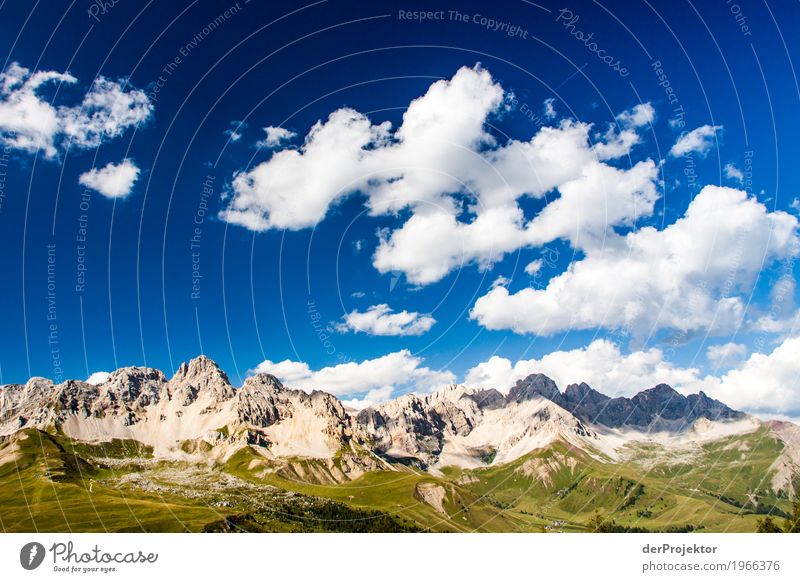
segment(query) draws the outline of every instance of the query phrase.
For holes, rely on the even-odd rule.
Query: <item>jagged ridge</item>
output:
[[[33,378],[25,384],[4,386],[0,391],[0,436],[26,428],[55,429],[76,440],[96,442],[128,438],[153,447],[158,455],[179,455],[187,441],[203,441],[212,447],[213,454],[225,459],[241,447],[255,446],[268,458],[306,457],[326,460],[344,456],[354,472],[380,467],[383,459],[415,463],[430,469],[451,464],[470,467],[507,462],[558,440],[597,454],[615,455],[607,435],[609,429],[686,431],[700,418],[712,421],[737,421],[747,417],[702,393],[685,397],[663,383],[631,398],[609,398],[585,384],[569,385],[563,394],[550,378],[537,373],[517,382],[506,397],[496,389],[471,389],[455,385],[429,395],[409,394],[357,413],[347,410],[337,398],[323,391],[305,392],[284,387],[276,377],[264,373],[249,377],[241,388],[234,388],[225,373],[209,358],[201,356],[181,365],[169,381],[160,370],[136,367],[120,368],[99,386],[71,379],[57,386],[42,378]]]

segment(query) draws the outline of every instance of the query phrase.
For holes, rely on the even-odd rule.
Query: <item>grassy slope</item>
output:
[[[30,430],[23,433],[24,439],[15,441],[17,459],[0,465],[0,525],[4,531],[29,531],[50,532],[79,531],[83,532],[133,530],[138,531],[191,531],[200,529],[204,524],[218,517],[218,512],[154,495],[122,496],[116,491],[99,485],[98,480],[111,473],[106,469],[100,469],[69,453],[56,437],[38,431]]]
[[[276,475],[265,475],[257,480],[279,488],[304,494],[329,498],[352,506],[377,510],[417,523],[420,527],[432,531],[514,531],[518,529],[516,522],[490,505],[479,500],[477,496],[452,482],[410,469],[400,471],[379,471],[368,473],[350,482],[336,485],[323,485],[289,480]],[[415,496],[415,489],[419,483],[434,483],[443,486],[447,493],[444,505],[446,516]],[[232,457],[225,467],[228,472],[246,479],[256,479],[248,468],[255,454],[245,448]]]
[[[701,531],[755,531],[758,512],[768,512],[773,506],[779,511],[789,511],[787,500],[777,498],[768,491],[770,466],[783,447],[762,430],[750,435],[729,438],[704,446],[690,462],[675,464],[652,463],[654,457],[660,459],[662,451],[647,451],[648,469],[636,460],[615,464],[598,463],[580,451],[571,450],[561,444],[533,453],[508,465],[471,472],[478,481],[469,486],[474,492],[493,498],[513,511],[529,513],[546,522],[567,521],[564,530],[582,529],[596,510],[621,525],[652,530],[665,530],[690,526]],[[556,464],[557,469],[547,474],[547,484],[540,477],[524,475],[523,465],[531,459],[549,460],[560,454],[578,460],[574,468]],[[757,493],[761,506],[758,510],[748,499],[748,493]],[[453,476],[462,472],[452,470]]]
[[[150,451],[136,443],[117,441],[99,447],[73,443],[58,436],[30,430],[20,439],[0,443],[0,489],[0,529],[7,531],[191,531],[214,530],[297,531],[339,531],[353,527],[363,531],[404,531],[413,525],[426,531],[583,531],[596,509],[622,526],[659,530],[691,526],[702,531],[754,531],[758,517],[748,495],[756,492],[761,510],[788,510],[788,500],[775,498],[767,489],[769,468],[782,447],[764,431],[714,442],[699,449],[691,460],[669,459],[660,450],[637,450],[632,461],[616,464],[600,463],[585,453],[560,444],[530,454],[510,464],[471,471],[448,467],[441,478],[411,469],[372,472],[346,484],[321,485],[251,470],[251,461],[262,458],[245,448],[219,469],[262,491],[278,491],[282,497],[245,491],[230,504],[216,508],[209,497],[193,498],[171,489],[157,493],[106,485],[129,471],[142,472],[142,467],[111,468],[83,460],[98,457],[149,457]],[[424,482],[444,489],[444,514],[422,500],[416,490]],[[18,449],[9,463],[10,447]],[[245,502],[249,495],[259,502]],[[158,477],[157,469],[145,469]]]

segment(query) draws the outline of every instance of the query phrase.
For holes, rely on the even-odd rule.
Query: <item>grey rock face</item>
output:
[[[734,410],[702,393],[686,396],[682,395],[666,384],[661,384],[637,394],[631,398],[623,397],[611,398],[593,389],[584,383],[569,385],[563,394],[553,392],[554,382],[541,375],[533,375],[519,382],[509,395],[509,399],[520,394],[540,394],[569,411],[583,421],[615,428],[629,426],[654,430],[683,430],[700,418],[712,420],[731,420],[744,417],[743,413]]]
[[[533,374],[519,381],[511,389],[507,398],[507,402],[520,402],[540,396],[544,397],[559,405],[563,401],[561,393],[553,380],[543,374]]]
[[[492,410],[502,408],[506,402],[506,397],[497,390],[492,388],[464,394],[461,398],[466,398],[472,400],[482,410]]]

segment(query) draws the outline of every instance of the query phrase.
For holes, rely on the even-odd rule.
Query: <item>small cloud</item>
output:
[[[533,261],[526,266],[524,270],[527,274],[532,276],[538,273],[541,269],[543,265],[543,260],[538,259]]]
[[[110,376],[110,372],[101,371],[92,373],[86,380],[86,383],[90,384],[95,385],[101,384],[107,381]]]
[[[557,115],[554,105],[555,99],[553,98],[548,98],[543,102],[544,112],[544,116],[548,119],[554,119]]]
[[[726,178],[737,181],[741,185],[744,181],[744,176],[743,172],[739,169],[732,163],[728,163],[724,168],[724,174]]]
[[[510,279],[504,276],[498,276],[492,283],[490,289],[494,289],[498,287],[506,287],[511,281]]]
[[[362,291],[356,291],[352,293],[351,292],[351,297],[358,299],[363,298],[366,296],[366,293]]]
[[[369,391],[361,398],[355,398],[347,400],[343,400],[342,404],[347,407],[357,410],[361,410],[368,407],[377,405],[386,402],[390,400],[394,391],[394,386],[385,386],[380,388],[376,388]]]
[[[437,321],[431,316],[404,310],[400,312],[394,312],[386,303],[369,307],[365,312],[355,310],[345,315],[342,322],[336,325],[336,330],[342,333],[352,331],[365,333],[369,335],[386,336],[410,336],[421,335],[427,332]]]
[[[634,107],[619,114],[616,119],[623,127],[630,128],[637,128],[652,124],[655,119],[655,110],[650,103],[640,103]]]
[[[109,163],[101,169],[93,169],[80,175],[79,183],[100,193],[109,198],[118,198],[127,196],[131,191],[139,175],[140,170],[131,159],[124,159],[120,164]]]
[[[243,130],[247,128],[247,124],[244,122],[235,120],[230,122],[230,128],[224,131],[225,135],[229,136],[231,142],[236,142],[240,141],[243,136]]]
[[[354,247],[356,253],[358,253],[363,249],[365,242],[364,240],[359,239],[353,243]]]
[[[710,346],[707,351],[706,356],[709,362],[714,365],[716,369],[728,369],[740,363],[747,356],[748,352],[747,345],[732,343],[723,344]]]
[[[793,201],[790,203],[789,207],[799,213],[800,213],[800,198],[796,197],[795,197]]]
[[[672,147],[669,154],[674,157],[679,157],[695,152],[702,157],[706,157],[713,145],[718,131],[722,130],[724,126],[718,126],[704,125],[689,132],[683,133],[678,140]]]
[[[297,135],[295,132],[279,127],[268,126],[262,129],[266,132],[266,137],[256,143],[256,146],[260,148],[274,148],[291,139]]]

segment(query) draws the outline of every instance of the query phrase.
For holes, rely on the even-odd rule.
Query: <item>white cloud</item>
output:
[[[532,276],[540,272],[544,264],[542,259],[538,259],[531,262],[525,266],[524,271],[528,274]]]
[[[511,280],[510,279],[506,277],[501,275],[496,278],[492,283],[490,288],[494,288],[500,286],[506,286],[510,284]]]
[[[388,336],[408,336],[421,335],[428,331],[437,322],[433,317],[415,312],[410,312],[406,310],[395,312],[386,304],[380,304],[369,307],[366,311],[362,312],[355,310],[345,315],[342,322],[336,327],[340,331],[345,332],[349,331],[362,332],[369,335]]]
[[[106,140],[120,136],[127,128],[136,126],[150,117],[152,106],[145,93],[139,90],[126,91],[121,83],[99,77],[94,83],[79,107],[60,108],[64,136],[72,147],[89,148],[97,147]]]
[[[769,354],[755,353],[742,364],[719,378],[710,376],[703,379],[701,386],[707,393],[733,407],[756,412],[783,414],[797,417],[800,413],[800,339],[796,336],[786,339]]]
[[[12,63],[0,76],[0,133],[3,145],[16,149],[33,152],[40,148],[48,158],[56,155],[55,139],[61,128],[61,122],[58,110],[37,95],[37,91],[42,85],[52,82],[73,84],[78,80],[66,73],[62,74],[54,72],[39,72],[32,74],[29,69],[22,67],[17,63]]]
[[[386,402],[392,398],[393,389],[392,385],[380,388],[376,388],[369,391],[362,397],[342,400],[342,404],[347,407],[359,410]]]
[[[299,229],[313,226],[323,218],[334,200],[345,194],[360,174],[359,161],[365,154],[364,148],[380,139],[380,133],[385,131],[386,127],[372,126],[368,119],[354,110],[340,109],[333,113],[325,123],[319,122],[312,128],[300,150],[286,149],[276,152],[269,160],[258,165],[250,171],[236,174],[232,182],[233,196],[230,205],[220,214],[224,220],[257,231],[272,228]]]
[[[235,143],[241,140],[243,136],[242,130],[247,128],[247,124],[244,122],[235,120],[230,122],[230,128],[224,131],[225,135],[229,136],[230,141]]]
[[[488,175],[475,177],[476,188],[485,204],[476,210],[476,217],[470,222],[461,222],[447,207],[421,207],[397,230],[383,235],[374,256],[374,265],[380,272],[403,271],[412,283],[427,284],[437,281],[454,269],[476,261],[480,269],[488,269],[506,254],[523,247],[544,244],[560,237],[585,244],[602,239],[607,231],[615,226],[632,224],[637,217],[650,215],[657,195],[653,182],[656,176],[656,166],[650,161],[641,162],[628,170],[620,170],[597,161],[597,148],[609,144],[598,143],[593,151],[588,145],[588,127],[566,122],[559,128],[543,128],[530,144],[517,144],[517,149],[501,148],[492,154],[492,165],[507,178],[503,184],[496,183]],[[561,194],[531,221],[527,222],[515,200],[526,191],[540,196],[557,186]],[[521,174],[518,169],[532,166],[536,170],[527,175]],[[614,153],[622,154],[627,151],[625,146]]]
[[[611,396],[629,396],[660,383],[666,383],[686,394],[703,391],[733,408],[767,416],[784,415],[795,417],[800,416],[800,357],[800,336],[788,337],[769,354],[755,353],[722,376],[703,375],[698,368],[683,368],[665,360],[663,352],[655,348],[623,355],[614,343],[604,340],[596,340],[584,348],[553,352],[539,359],[521,360],[513,364],[508,359],[495,356],[467,371],[465,383],[472,386],[493,387],[506,393],[515,382],[533,373],[542,373],[552,378],[562,391],[571,383],[586,382],[595,389]]]
[[[655,120],[655,110],[650,103],[641,103],[630,109],[625,111],[617,116],[617,120],[623,127],[642,127],[652,124]]]
[[[770,282],[770,302],[769,311],[755,317],[748,322],[750,330],[758,332],[787,335],[794,335],[800,328],[800,310],[797,309],[795,301],[797,283],[792,273],[792,264],[788,263],[790,272],[784,272],[777,280]],[[795,243],[794,256],[797,256],[800,251],[800,240],[795,239]]]
[[[752,331],[771,334],[792,334],[800,330],[800,310],[796,310],[783,316],[773,312],[769,314],[760,316],[750,323],[749,329]]]
[[[578,176],[560,185],[559,189],[561,196],[550,203],[531,221],[527,229],[528,239],[532,244],[542,245],[557,239],[569,240],[574,248],[583,249],[600,245],[607,239],[614,226],[632,226],[637,218],[651,215],[658,195],[654,182],[657,176],[657,168],[651,160],[637,164],[630,169],[622,170],[597,162],[591,162],[585,165]]]
[[[470,223],[461,222],[448,210],[433,208],[423,208],[413,214],[401,227],[390,233],[383,232],[373,258],[373,264],[382,273],[397,271],[404,273],[410,282],[422,285],[437,282],[454,269],[476,261],[481,269],[488,269],[506,254],[526,245],[522,211],[515,204],[483,209]]]
[[[125,197],[130,193],[139,175],[140,171],[133,161],[126,159],[118,164],[110,163],[100,169],[93,169],[80,175],[79,182],[85,186],[91,188],[109,198]]]
[[[85,381],[89,384],[96,385],[101,384],[107,381],[110,376],[109,372],[99,371],[91,374]]]
[[[798,219],[784,212],[768,212],[765,206],[742,191],[708,185],[694,199],[683,217],[663,230],[647,227],[624,235],[607,234],[602,246],[585,246],[585,258],[573,262],[565,272],[551,279],[544,289],[525,288],[513,294],[503,287],[494,288],[477,300],[470,316],[488,329],[510,329],[516,332],[548,335],[562,330],[623,327],[642,335],[657,329],[676,329],[689,333],[701,330],[719,332],[733,329],[741,323],[745,302],[742,298],[762,268],[776,259],[796,254]]]
[[[689,132],[682,133],[678,140],[671,148],[670,153],[673,157],[680,157],[696,151],[702,158],[707,155],[716,141],[717,132],[723,129],[723,126],[718,126],[704,125]]]
[[[727,369],[738,363],[747,356],[748,350],[747,345],[730,342],[728,343],[709,346],[706,353],[707,360],[713,365],[715,369]]]
[[[53,71],[32,71],[13,62],[0,76],[0,143],[12,148],[29,152],[41,150],[47,158],[54,158],[59,150],[67,147],[86,148],[96,147],[105,141],[119,136],[127,129],[148,119],[152,111],[152,105],[143,91],[133,89],[125,90],[125,81],[117,82],[98,76],[79,105],[56,107],[39,96],[38,91],[46,84],[55,82],[73,84],[78,80],[68,73],[60,73]]]
[[[277,147],[297,136],[295,132],[279,127],[268,126],[263,129],[266,134],[265,138],[256,143],[256,147],[266,148],[268,149]]]
[[[273,228],[300,229],[312,226],[324,218],[331,206],[353,192],[365,192],[371,215],[384,215],[410,208],[410,215],[399,228],[382,230],[372,264],[382,273],[403,272],[411,283],[422,285],[436,282],[458,267],[474,263],[487,270],[508,253],[539,242],[546,233],[529,232],[525,217],[516,200],[524,196],[538,197],[573,180],[608,180],[597,184],[574,185],[575,196],[605,197],[603,209],[586,204],[578,230],[586,224],[598,230],[601,221],[605,228],[628,223],[652,210],[652,186],[640,184],[654,174],[652,161],[623,172],[601,163],[627,155],[640,138],[631,127],[618,133],[611,129],[592,144],[590,124],[564,120],[556,127],[543,127],[528,141],[511,140],[499,145],[487,131],[487,119],[501,110],[506,93],[484,68],[461,68],[452,79],[434,82],[424,95],[412,101],[395,131],[389,123],[372,124],[366,116],[347,108],[334,111],[326,120],[314,124],[299,149],[286,148],[276,152],[269,160],[234,177],[231,204],[220,214],[223,219],[257,231]],[[637,120],[647,114],[635,109],[626,115]],[[617,179],[625,183],[628,189],[615,185]],[[574,228],[568,236],[578,237]]]
[[[548,119],[553,119],[558,115],[554,107],[555,98],[548,98],[543,102],[544,112],[544,116]]]
[[[258,365],[251,373],[272,373],[288,386],[309,391],[316,389],[325,391],[338,396],[363,394],[382,395],[386,400],[397,390],[428,392],[455,382],[455,377],[450,371],[438,371],[422,366],[422,359],[413,355],[407,350],[401,350],[374,359],[344,363],[314,371],[306,363],[287,360],[275,363],[267,360]]]
[[[739,169],[732,163],[727,163],[724,168],[724,174],[726,178],[733,180],[741,184],[744,182],[744,176],[743,172]]]

